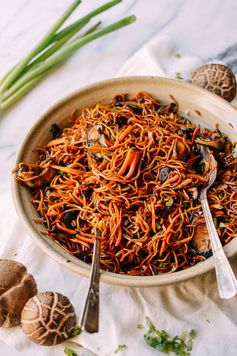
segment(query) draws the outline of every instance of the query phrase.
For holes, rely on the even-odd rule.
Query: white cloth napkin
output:
[[[100,332],[96,334],[88,334],[84,332],[74,340],[98,355],[107,356],[113,355],[119,344],[127,347],[117,353],[122,356],[150,356],[160,353],[145,344],[143,336],[146,330],[145,323],[145,316],[149,317],[159,329],[164,329],[174,336],[184,331],[188,331],[193,328],[197,330],[198,335],[195,341],[192,355],[235,356],[237,348],[237,311],[235,298],[226,301],[219,299],[217,291],[214,271],[193,280],[166,287],[144,288],[126,288],[101,284],[100,293]],[[86,294],[88,280],[72,273],[59,265],[41,251],[30,238],[16,215],[11,213],[11,223],[1,229],[6,241],[5,246],[1,252],[1,257],[15,259],[25,264],[37,281],[39,291],[53,290],[61,293],[69,297],[79,315],[82,311]],[[157,36],[131,57],[121,70],[118,75],[157,75],[188,78],[190,73],[202,63],[202,59],[177,53],[170,40],[164,37]],[[78,351],[78,355],[90,355],[89,351],[78,349],[75,344],[65,343],[51,348],[38,346],[28,340],[19,327],[9,330],[0,328],[0,339],[20,350],[23,355],[63,355],[63,350],[66,346]],[[231,260],[236,273],[237,271],[237,258]],[[7,201],[9,211],[13,210],[12,204]],[[144,329],[137,328],[138,324],[144,325]]]
[[[180,51],[176,50],[170,38],[166,36],[157,35],[153,38],[131,57],[127,61],[118,73],[117,76],[147,75],[156,76],[162,76],[180,79],[181,78],[186,80],[190,79],[191,75],[199,66],[203,64],[203,60],[199,57],[195,56],[183,55]]]

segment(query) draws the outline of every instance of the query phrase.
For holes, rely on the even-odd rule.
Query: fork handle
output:
[[[203,212],[207,227],[211,243],[213,256],[214,258],[216,275],[219,294],[222,299],[229,299],[237,294],[237,282],[234,274],[230,264],[226,256],[221,243],[215,227],[209,206],[207,199],[206,193],[201,194],[200,198],[203,210]]]
[[[98,332],[99,328],[99,289],[100,267],[100,258],[101,240],[96,237],[94,244],[94,248],[92,261],[91,272],[88,291],[86,300],[85,304],[80,323],[81,327],[86,331],[90,333],[94,333]]]

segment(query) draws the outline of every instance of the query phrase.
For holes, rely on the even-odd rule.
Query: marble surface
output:
[[[125,61],[131,55],[156,33],[167,34],[174,42],[179,53],[197,55],[207,60],[214,58],[222,59],[237,72],[237,44],[237,29],[236,20],[237,4],[236,0],[228,0],[224,2],[220,0],[148,0],[124,0],[122,3],[100,16],[105,24],[133,13],[137,16],[137,22],[131,26],[109,35],[90,44],[80,50],[39,84],[35,89],[9,111],[3,113],[0,119],[0,160],[1,164],[0,177],[0,249],[6,242],[5,228],[10,224],[16,214],[13,206],[10,189],[11,171],[18,146],[26,133],[41,114],[54,102],[77,89],[93,82],[114,77]],[[30,50],[71,2],[71,0],[10,0],[1,2],[0,21],[0,77]],[[72,17],[74,19],[99,5],[105,1],[88,0],[83,2]],[[0,343],[0,354],[17,355],[19,354]]]

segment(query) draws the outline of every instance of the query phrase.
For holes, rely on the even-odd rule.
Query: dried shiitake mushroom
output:
[[[231,70],[231,69],[222,64],[211,63],[213,64],[208,64],[204,65],[197,69],[193,75],[192,79],[192,83],[196,85],[206,89],[220,96],[228,101],[232,101],[236,94],[236,83],[235,76]]]
[[[56,170],[50,166],[42,167],[35,164],[30,164],[20,163],[18,168],[17,171],[17,181],[19,181],[23,183],[31,188],[34,188],[43,186],[49,183],[55,175],[56,174]]]
[[[210,257],[212,253],[211,246],[211,244],[207,228],[206,223],[200,223],[196,226],[195,231],[193,238],[193,246],[196,251],[197,254],[200,255],[204,256],[206,258]]]
[[[41,345],[50,346],[58,344],[71,337],[76,325],[76,317],[74,309],[68,298],[59,293],[47,291],[38,294],[30,299],[27,302],[23,309],[21,317],[21,323],[24,333],[34,342]]]
[[[179,139],[175,139],[174,147],[173,150],[172,159],[180,160],[184,160],[186,157],[189,151],[189,147],[182,141],[184,140]]]
[[[21,313],[24,306],[27,301],[33,296],[37,293],[37,288],[36,283],[32,275],[28,273],[26,267],[22,264],[16,261],[12,260],[4,259],[0,259],[0,326],[6,327],[8,328],[20,325]]]

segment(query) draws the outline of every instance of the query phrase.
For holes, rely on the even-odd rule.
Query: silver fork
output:
[[[215,227],[209,206],[207,198],[207,192],[214,182],[216,178],[217,172],[217,163],[213,155],[209,151],[207,147],[201,145],[201,152],[205,160],[210,162],[210,166],[213,171],[210,176],[207,186],[203,188],[200,192],[200,199],[211,243],[212,251],[214,259],[216,276],[218,289],[220,297],[224,299],[229,299],[237,294],[237,282],[234,274],[230,264],[226,256]]]
[[[101,232],[97,229],[95,235],[96,236],[95,240],[92,261],[91,270],[87,295],[85,303],[80,322],[80,326],[86,331],[90,333],[95,333],[99,331],[99,290],[100,268],[100,261],[101,243],[101,239],[96,237],[101,236]]]

